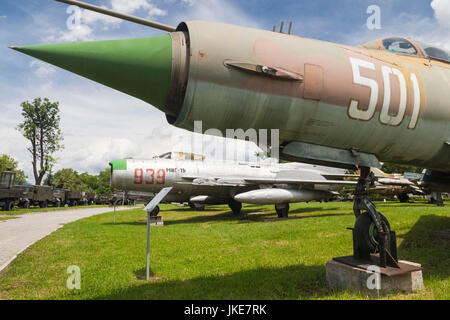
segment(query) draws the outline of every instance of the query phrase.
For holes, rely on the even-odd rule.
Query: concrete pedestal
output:
[[[164,224],[163,217],[161,216],[157,216],[155,217],[150,217],[150,226],[164,226]]]
[[[349,290],[372,295],[376,295],[385,294],[391,292],[403,292],[408,293],[424,289],[422,273],[421,265],[410,262],[404,261],[399,261],[403,270],[389,270],[386,268],[379,268],[375,265],[366,265],[363,267],[349,265],[335,260],[327,261],[326,268],[326,276],[329,289],[334,290]]]

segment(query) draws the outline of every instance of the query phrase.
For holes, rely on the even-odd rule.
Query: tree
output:
[[[26,181],[27,177],[24,172],[23,170],[19,170],[18,167],[18,162],[13,158],[5,154],[1,154],[3,155],[0,155],[0,172],[6,171],[6,170],[10,169],[14,172],[16,173],[16,184],[24,184]]]
[[[65,168],[67,169],[62,169],[56,172],[52,177],[52,184],[55,186],[61,186],[68,189],[75,191],[82,191],[83,189],[80,178],[78,172],[73,169],[69,168]]]
[[[76,191],[86,191],[95,193],[97,195],[109,195],[115,191],[110,186],[110,167],[101,172],[97,175],[91,175],[88,173],[82,173],[80,174],[75,170],[71,168],[66,168],[58,171],[54,174],[49,174],[46,178],[44,183],[47,185],[52,185],[56,187],[61,186],[68,189]]]
[[[98,177],[96,176],[90,175],[90,174],[85,172],[85,173],[80,174],[79,177],[80,182],[84,191],[93,192],[95,193],[99,186],[99,185]]]
[[[97,190],[96,189],[96,194],[99,195],[108,195],[113,193],[116,191],[110,185],[111,169],[107,167],[104,171],[100,172],[98,176],[97,175],[99,186]]]
[[[385,173],[393,174],[394,173],[398,173],[402,174],[406,172],[416,173],[420,173],[424,170],[423,169],[411,166],[394,164],[392,163],[384,163],[382,169]]]
[[[64,148],[61,143],[63,139],[62,133],[60,129],[59,102],[52,103],[47,99],[36,98],[31,104],[27,101],[21,104],[24,121],[18,125],[18,129],[26,139],[30,141],[31,145],[28,149],[32,156],[32,163],[34,176],[36,185],[41,185],[44,176],[49,171],[56,161],[52,154]]]

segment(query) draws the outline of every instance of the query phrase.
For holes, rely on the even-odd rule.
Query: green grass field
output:
[[[277,221],[273,206],[244,206],[244,216],[232,216],[227,206],[209,206],[205,212],[197,212],[171,205],[161,206],[165,227],[151,227],[151,282],[144,281],[146,260],[146,216],[142,209],[119,212],[114,226],[112,212],[69,224],[29,248],[0,274],[0,299],[367,299],[368,297],[348,292],[332,292],[327,289],[325,274],[325,263],[332,258],[352,254],[352,234],[346,227],[353,227],[352,203],[333,202],[329,203],[300,203],[291,206],[290,220]],[[383,299],[450,299],[450,242],[439,236],[440,232],[450,228],[450,202],[444,209],[421,202],[407,204],[377,202],[378,208],[389,219],[392,229],[398,233],[399,258],[421,263],[425,269],[423,273],[426,290],[412,294],[390,294]],[[66,289],[67,267],[77,265],[81,270],[81,290]]]
[[[17,217],[11,216],[0,216],[0,221],[4,221],[14,219],[18,218]]]

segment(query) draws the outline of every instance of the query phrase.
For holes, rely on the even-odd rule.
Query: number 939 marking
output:
[[[135,169],[134,178],[134,184],[137,185],[145,184],[148,185],[155,185],[153,184],[164,185],[166,182],[166,171],[163,169],[155,170],[157,169],[146,169],[144,175],[144,169],[142,168],[137,168]]]

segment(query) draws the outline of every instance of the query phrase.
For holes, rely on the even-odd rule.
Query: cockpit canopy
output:
[[[205,157],[202,155],[198,155],[193,153],[177,152],[169,152],[159,156],[158,158],[163,159],[172,159],[182,161],[190,160],[193,161],[204,161]]]
[[[399,54],[417,56],[430,59],[442,61],[450,64],[450,52],[447,51],[432,45],[427,44],[422,42],[414,41],[408,38],[400,37],[390,37],[376,40],[363,45],[361,46],[367,49],[376,50],[382,50],[390,52]]]

